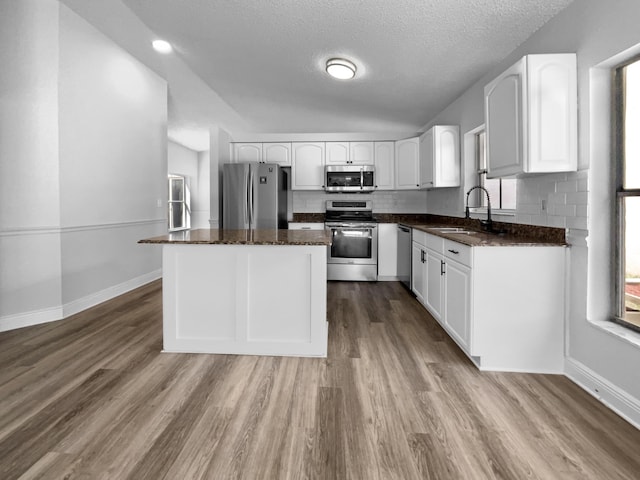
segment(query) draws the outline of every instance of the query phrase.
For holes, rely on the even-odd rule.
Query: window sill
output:
[[[516,217],[516,210],[512,209],[491,209],[492,216],[503,216]],[[474,208],[470,208],[470,213],[481,215],[487,215],[487,209],[483,207],[476,207]]]
[[[587,320],[593,327],[628,343],[640,348],[640,333],[634,331],[612,321],[599,321]]]

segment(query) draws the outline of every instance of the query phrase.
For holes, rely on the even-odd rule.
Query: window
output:
[[[476,161],[478,176],[478,185],[484,186],[489,193],[491,200],[491,204],[492,210],[515,210],[516,206],[516,190],[517,180],[497,178],[491,179],[486,178],[487,169],[486,154],[486,131],[483,129],[475,133],[475,143]],[[487,207],[486,196],[480,191],[478,191],[479,197],[477,201],[479,206]]]
[[[619,127],[616,131],[617,160],[616,191],[616,295],[616,309],[615,318],[618,322],[640,331],[640,137],[638,133],[640,129],[640,59],[616,69],[616,121]]]
[[[169,191],[168,211],[169,223],[169,231],[185,230],[190,228],[190,194],[185,177],[177,175],[169,175],[168,179]]]

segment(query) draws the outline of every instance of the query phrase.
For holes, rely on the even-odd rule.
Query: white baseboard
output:
[[[377,280],[380,281],[399,281],[399,278],[396,276],[378,276]]]
[[[0,332],[7,331],[54,321],[59,320],[63,317],[63,308],[59,306],[6,316],[0,318]]]
[[[118,296],[158,279],[162,277],[162,270],[159,269],[135,278],[60,306],[29,312],[13,315],[6,316],[0,318],[0,332],[59,320],[63,319]]]
[[[565,375],[575,383],[634,426],[640,430],[640,400],[632,396],[611,383],[581,363],[571,358],[565,358]]]
[[[63,305],[63,317],[65,318],[80,312],[130,291],[157,279],[162,277],[162,270],[159,269],[154,271],[132,279],[122,283],[84,297],[73,301]]]

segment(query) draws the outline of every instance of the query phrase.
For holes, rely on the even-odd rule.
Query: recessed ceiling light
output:
[[[355,75],[357,69],[356,68],[355,64],[345,59],[339,58],[331,58],[326,63],[326,70],[328,74],[337,79],[345,80],[352,79]]]
[[[173,49],[170,43],[166,41],[162,40],[154,40],[152,43],[154,49],[160,53],[166,54],[171,53]]]

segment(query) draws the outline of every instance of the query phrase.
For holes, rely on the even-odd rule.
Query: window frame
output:
[[[191,227],[190,191],[187,178],[186,176],[177,174],[169,174],[167,179],[168,189],[168,203],[167,207],[168,221],[168,231],[171,232],[186,230],[190,229]],[[182,200],[176,200],[172,199],[172,185],[175,181],[182,182]],[[174,219],[172,211],[175,204],[180,205],[183,213],[182,217],[183,224],[179,225],[175,225],[173,221]]]
[[[474,162],[476,184],[485,187],[486,180],[498,180],[499,197],[497,201],[492,196],[492,214],[503,215],[515,215],[517,208],[517,199],[515,208],[503,208],[502,187],[503,178],[487,179],[486,176],[487,172],[486,143],[486,128],[484,123],[468,133],[473,134]],[[481,190],[476,190],[474,200],[478,206],[470,208],[470,211],[474,213],[486,213],[487,209],[486,196]],[[483,163],[481,166],[480,152],[484,150]],[[480,144],[482,134],[484,137],[484,149]]]
[[[625,236],[625,214],[624,203],[627,198],[640,198],[640,188],[625,188],[624,183],[626,159],[625,137],[626,131],[625,119],[626,107],[625,99],[626,93],[626,67],[640,61],[640,54],[614,67],[612,71],[613,99],[614,114],[612,120],[614,143],[613,153],[614,173],[614,212],[612,229],[614,233],[613,238],[614,265],[613,272],[614,295],[612,321],[632,330],[640,332],[640,313],[633,315],[633,321],[626,315],[625,298],[626,271],[625,258],[626,241]]]

